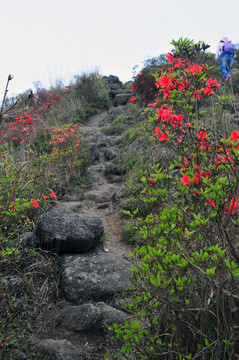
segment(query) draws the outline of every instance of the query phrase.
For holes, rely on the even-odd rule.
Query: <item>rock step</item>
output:
[[[60,287],[63,297],[69,301],[77,304],[86,301],[93,300],[97,301],[101,300],[106,301],[113,298],[115,296],[121,291],[125,290],[130,287],[130,263],[126,260],[114,254],[104,253],[92,253],[80,255],[76,254],[70,255],[64,255],[59,258],[60,278]]]

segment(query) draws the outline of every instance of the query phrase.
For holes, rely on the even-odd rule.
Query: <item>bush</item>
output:
[[[97,73],[93,73],[88,75],[84,74],[76,78],[75,89],[76,95],[81,101],[82,108],[87,110],[87,117],[93,113],[97,110],[104,110],[110,107],[111,102],[109,93],[110,89],[105,79],[101,78]]]
[[[139,236],[144,242],[136,247],[132,257],[132,280],[135,290],[132,300],[127,304],[132,316],[123,324],[114,326],[111,340],[112,358],[153,360],[160,359],[228,359],[239,355],[239,336],[236,331],[238,319],[236,313],[239,305],[238,288],[239,269],[238,240],[236,233],[238,226],[238,194],[239,176],[238,172],[239,154],[239,131],[231,131],[227,137],[222,138],[220,126],[214,133],[209,128],[201,127],[199,105],[203,104],[204,100],[213,95],[219,85],[216,80],[207,77],[207,67],[167,54],[171,67],[155,76],[158,87],[158,98],[154,105],[156,109],[156,114],[153,120],[155,128],[152,140],[167,147],[172,162],[164,163],[157,163],[142,172],[142,181],[144,187],[140,195],[152,212],[144,216],[138,217],[138,210],[124,213],[137,218]]]

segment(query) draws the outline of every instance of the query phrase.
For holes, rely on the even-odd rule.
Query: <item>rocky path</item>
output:
[[[114,174],[114,169],[107,179],[105,175],[105,168],[111,166],[110,158],[118,154],[118,148],[116,142],[118,136],[106,136],[102,131],[101,125],[103,121],[105,127],[112,125],[107,119],[109,118],[107,110],[89,118],[86,126],[83,126],[81,130],[85,138],[91,142],[92,146],[92,157],[93,163],[89,167],[89,176],[88,183],[83,186],[82,192],[72,197],[68,197],[68,201],[60,201],[58,205],[72,209],[76,212],[97,216],[102,220],[105,232],[105,237],[104,250],[116,254],[127,257],[131,249],[130,247],[122,242],[122,232],[123,228],[122,219],[122,211],[117,205],[114,200],[115,196],[120,193],[122,186],[123,188],[120,170]]]
[[[88,243],[90,248],[90,241],[95,242],[98,235],[104,233],[97,247],[92,251],[71,253],[70,251],[59,256],[59,270],[60,274],[59,283],[59,298],[40,318],[39,331],[36,335],[37,340],[33,351],[40,351],[45,355],[44,359],[65,360],[96,360],[105,358],[107,338],[107,327],[117,323],[122,323],[128,316],[125,308],[120,305],[122,301],[115,295],[130,286],[130,269],[129,252],[133,249],[122,241],[122,231],[123,227],[122,212],[114,199],[120,196],[123,187],[121,170],[113,162],[119,151],[116,136],[106,136],[102,131],[102,125],[109,127],[113,118],[108,111],[94,116],[88,120],[87,125],[82,127],[82,132],[90,145],[91,149],[91,163],[88,174],[88,181],[76,194],[66,196],[60,201],[47,222],[48,215],[42,217],[36,233],[41,241],[45,233],[48,238],[50,229],[57,225],[57,239],[63,239],[63,248],[68,249],[64,243],[66,235],[65,228],[67,227],[71,237],[75,226],[75,222],[79,222],[79,226],[76,230],[76,236],[81,232],[83,241],[86,233],[97,234],[90,237]]]

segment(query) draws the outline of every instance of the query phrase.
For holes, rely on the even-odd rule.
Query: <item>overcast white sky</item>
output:
[[[0,20],[1,48],[0,73],[0,101],[2,98],[8,74],[13,74],[14,78],[10,83],[9,96],[19,93],[34,87],[34,81],[40,81],[45,88],[55,84],[56,80],[61,80],[65,85],[69,84],[74,75],[98,70],[101,75],[117,75],[123,83],[132,79],[134,65],[141,65],[145,59],[155,57],[172,49],[170,42],[181,37],[187,37],[196,41],[202,40],[211,45],[210,51],[215,52],[217,44],[221,37],[227,36],[234,42],[239,43],[239,0],[202,0],[198,1],[186,0],[123,0],[119,1],[107,0],[40,0],[36,1],[28,0],[1,0]]]

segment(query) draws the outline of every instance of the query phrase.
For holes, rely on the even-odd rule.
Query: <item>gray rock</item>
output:
[[[102,181],[102,176],[97,174],[96,171],[92,171],[90,170],[88,171],[87,182],[89,184],[97,184],[95,183],[101,184],[103,180]],[[102,168],[102,172],[103,174],[103,170]],[[84,193],[84,197],[85,199],[85,195]]]
[[[107,161],[114,159],[117,155],[117,152],[115,150],[106,148],[104,151],[104,155]]]
[[[121,83],[118,76],[113,75],[109,75],[108,80],[108,82],[113,83],[120,84]]]
[[[104,320],[104,322],[106,325],[107,326],[111,326],[114,324],[122,324],[128,317],[128,315],[124,312],[120,310],[106,304],[102,302],[101,302],[96,305],[96,306],[101,309]]]
[[[73,196],[69,194],[65,194],[62,198],[63,201],[66,202],[70,202],[74,201],[74,196]]]
[[[117,293],[122,290],[127,288],[131,284],[130,279],[130,263],[114,254],[98,253],[93,254],[77,255],[65,255],[59,258],[60,278],[60,286],[63,295],[66,299],[75,303],[80,303],[89,300],[103,301],[113,297]]]
[[[122,169],[118,166],[110,162],[108,162],[105,164],[105,168],[104,173],[106,177],[109,175],[122,175]]]
[[[97,133],[95,134],[89,138],[89,141],[98,145],[103,145],[105,144],[107,146],[114,146],[115,143],[113,139],[110,137],[102,133]]]
[[[117,323],[118,324],[124,323],[124,322],[128,317],[128,315],[122,311],[114,308],[102,302],[95,304],[87,303],[82,305],[76,306],[70,306],[64,309],[63,319],[64,317],[63,326],[67,327],[70,331],[72,330],[76,332],[94,332],[101,331],[107,327]]]
[[[111,116],[113,121],[114,117],[122,115],[125,111],[125,105],[120,106],[114,107],[109,110],[109,111],[110,118]]]
[[[110,191],[106,191],[98,190],[100,191],[94,190],[93,189],[86,197],[86,199],[97,203],[105,203],[103,202],[111,201],[112,197],[112,193]]]
[[[77,348],[70,343],[69,341],[65,340],[59,340],[47,339],[37,342],[33,347],[33,351],[37,352],[35,351],[41,352],[44,357],[44,360],[82,360],[82,358]]]
[[[114,99],[113,105],[116,107],[120,105],[126,105],[131,97],[132,97],[132,94],[130,93],[126,93],[124,94],[117,94]]]
[[[115,96],[119,94],[130,94],[132,97],[132,90],[130,89],[112,89],[110,92],[111,95]]]
[[[69,209],[58,207],[40,216],[38,224],[35,231],[40,243],[40,247],[47,250],[54,251],[60,254],[65,253],[86,253],[96,248],[99,244],[104,232],[103,224],[100,218],[93,216],[93,217],[83,214],[78,214]]]
[[[93,331],[98,331],[103,328],[103,315],[101,309],[97,307],[92,304],[84,304],[79,306],[70,306],[64,310],[65,320],[65,325],[69,330],[73,330],[77,332],[86,331],[86,332]]]
[[[125,194],[125,187],[124,185],[120,187],[118,191],[114,194],[113,199],[117,201],[123,198]]]
[[[11,245],[20,249],[35,248],[39,247],[39,241],[36,235],[32,232],[27,232],[20,235],[19,239],[14,239]]]
[[[106,178],[107,178],[107,182],[111,184],[118,183],[120,183],[122,181],[122,177],[118,175],[107,175]]]
[[[93,164],[99,160],[99,151],[98,147],[96,143],[95,143],[91,145],[90,151],[91,157],[91,161]]]

